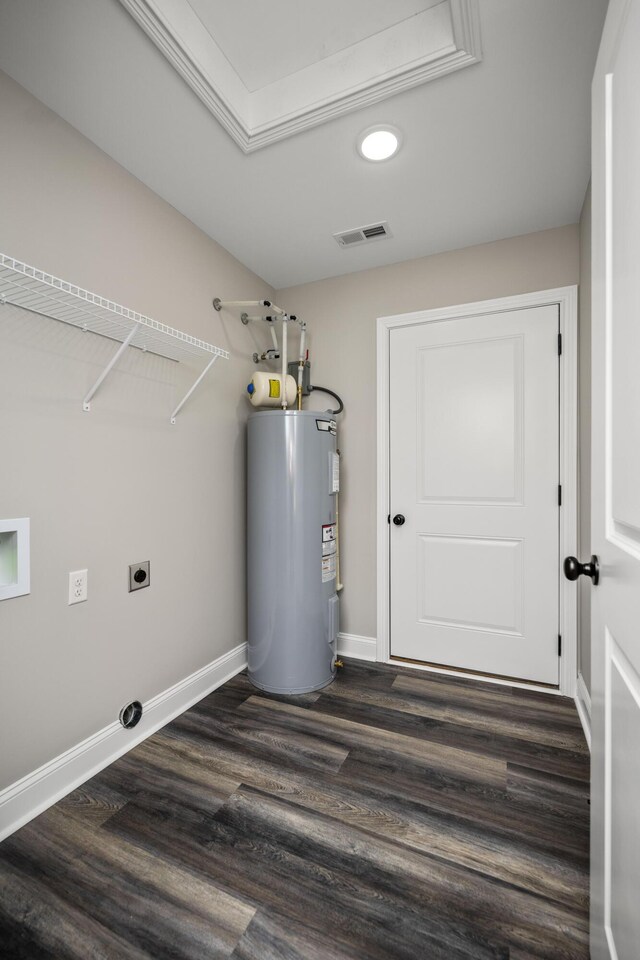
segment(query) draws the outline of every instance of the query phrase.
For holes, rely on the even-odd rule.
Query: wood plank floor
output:
[[[439,960],[588,960],[588,808],[589,755],[572,700],[391,666],[348,661],[335,682],[323,691],[298,697],[274,697],[255,690],[244,675],[236,677],[0,845],[0,956],[29,960],[129,960],[183,960]]]

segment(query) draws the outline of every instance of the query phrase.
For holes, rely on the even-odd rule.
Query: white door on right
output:
[[[392,657],[551,685],[559,682],[558,603],[559,539],[559,409],[558,304],[539,306],[398,327],[390,331],[390,382],[391,642]]]
[[[592,845],[591,960],[636,960],[640,955],[640,0],[611,0],[593,83],[593,230],[592,549],[600,560],[600,583],[592,589]]]

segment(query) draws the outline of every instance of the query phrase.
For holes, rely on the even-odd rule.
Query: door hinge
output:
[[[562,506],[562,485],[558,483],[558,507]]]
[[[562,637],[559,633],[558,636],[558,656],[561,657],[562,653]]]
[[[558,333],[557,342],[558,356],[562,355],[562,334]]]

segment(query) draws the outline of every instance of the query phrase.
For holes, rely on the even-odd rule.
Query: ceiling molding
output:
[[[243,151],[249,153],[344,114],[381,101],[401,92],[480,61],[482,57],[477,0],[440,0],[418,14],[327,58],[252,92],[248,90],[213,37],[207,31],[187,0],[119,0]],[[373,77],[365,75],[373,62],[383,64],[384,69]]]

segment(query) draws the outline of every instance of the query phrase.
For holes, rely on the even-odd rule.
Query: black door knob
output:
[[[580,563],[577,558],[570,556],[565,558],[563,567],[565,576],[569,581],[576,581],[582,575],[590,577],[594,586],[598,584],[599,580],[599,565],[597,556],[592,555],[589,563]]]
[[[404,525],[405,521],[405,517],[401,514],[396,514],[393,518],[393,523],[398,526]]]
[[[141,583],[145,581],[147,576],[146,571],[141,568],[134,573],[134,579],[136,583]]]

